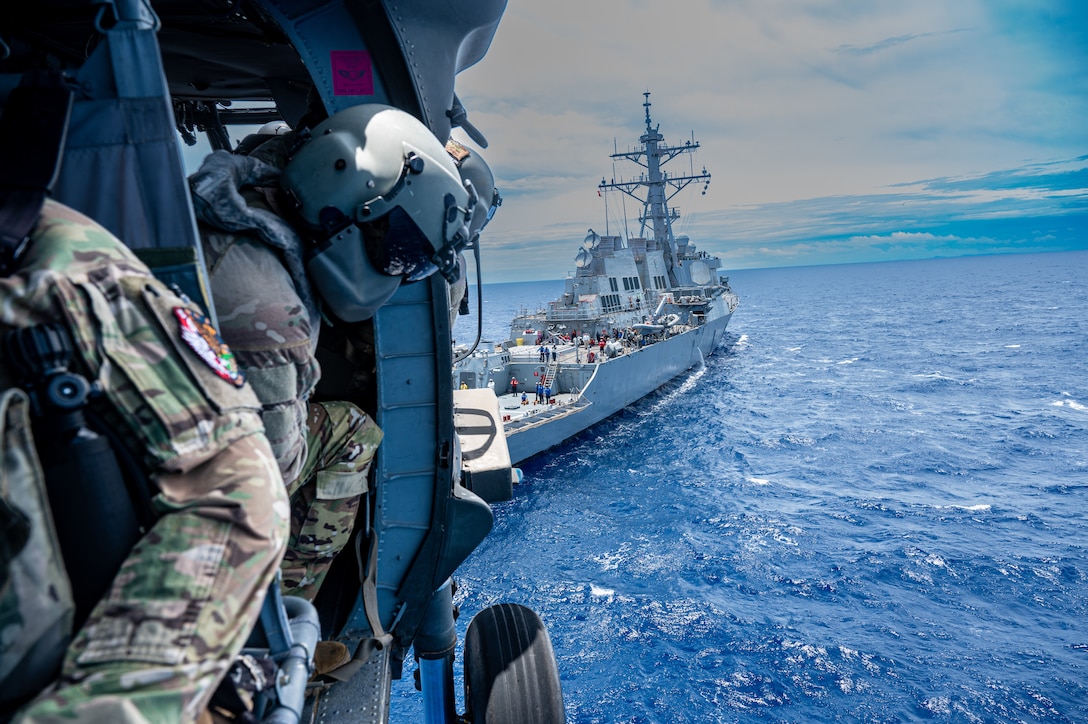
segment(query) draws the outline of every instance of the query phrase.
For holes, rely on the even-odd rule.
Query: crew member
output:
[[[192,721],[200,714],[249,635],[283,554],[288,528],[287,496],[259,415],[260,405],[228,347],[221,342],[200,309],[156,280],[126,247],[91,219],[47,199],[25,249],[8,260],[10,272],[0,279],[0,333],[20,334],[32,328],[71,342],[69,369],[102,393],[91,396],[87,411],[105,419],[146,478],[151,526],[123,561],[107,590],[72,639],[69,576],[57,562],[58,545],[51,519],[64,503],[34,506],[35,496],[5,499],[14,474],[31,490],[44,491],[39,465],[26,463],[36,453],[18,413],[26,369],[17,369],[11,354],[0,357],[0,390],[4,390],[4,510],[27,521],[31,536],[4,562],[4,586],[0,592],[0,619],[4,625],[0,662],[0,716],[52,679],[53,684],[20,711],[19,722],[78,720],[109,722]],[[34,600],[28,580],[43,585],[47,595]],[[118,530],[101,530],[101,537],[120,535]],[[84,544],[96,545],[90,532]]]
[[[464,184],[452,157],[425,126],[408,113],[375,103],[346,108],[316,125],[310,133],[273,136],[246,157],[221,151],[211,154],[190,180],[223,336],[234,349],[261,402],[263,416],[276,457],[291,496],[293,524],[283,568],[285,592],[313,599],[334,557],[349,541],[361,497],[368,490],[367,471],[383,434],[361,408],[349,402],[312,402],[321,371],[315,355],[323,317],[334,326],[368,320],[404,280],[416,281],[438,271],[451,281],[459,277],[459,252],[471,239],[477,195],[471,184]]]

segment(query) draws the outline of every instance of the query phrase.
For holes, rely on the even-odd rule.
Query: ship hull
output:
[[[578,401],[552,416],[517,427],[507,426],[506,437],[512,463],[519,464],[556,446],[634,403],[698,364],[718,347],[724,336],[733,312],[729,311],[703,325],[648,346],[632,351],[598,365],[581,365],[587,368],[595,368]],[[521,379],[532,379],[531,365],[519,373],[517,364],[511,364],[511,373],[524,375]]]

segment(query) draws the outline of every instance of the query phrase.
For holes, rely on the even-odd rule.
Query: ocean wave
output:
[[[675,401],[696,389],[706,374],[708,369],[705,364],[701,363],[680,378],[669,382],[648,398],[651,404],[647,405],[638,404],[634,411],[639,418],[659,417],[661,412]]]
[[[958,384],[964,384],[962,381],[954,377],[946,375],[938,371],[930,373],[924,373],[914,374],[913,378],[921,380],[934,380],[948,382],[952,382]]]
[[[936,505],[928,506],[935,510],[959,510],[967,512],[989,512],[992,508],[992,504],[954,505]]]
[[[780,449],[784,447],[814,447],[817,442],[815,438],[810,437],[800,434],[789,433],[776,438],[767,437],[758,441],[760,445],[769,449]]]

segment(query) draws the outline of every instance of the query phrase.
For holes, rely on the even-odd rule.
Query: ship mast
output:
[[[697,174],[671,176],[661,170],[664,165],[681,154],[694,153],[701,145],[695,140],[686,141],[683,146],[670,146],[665,144],[664,137],[652,123],[650,113],[649,91],[644,94],[645,121],[646,129],[639,139],[641,146],[638,150],[612,154],[611,158],[629,160],[647,170],[637,179],[606,182],[603,178],[599,186],[599,191],[617,189],[642,203],[643,210],[640,216],[640,235],[645,236],[647,227],[652,225],[653,237],[663,251],[671,285],[676,286],[677,282],[673,268],[677,250],[672,224],[680,216],[677,208],[669,208],[668,202],[689,184],[699,181],[704,182],[704,194],[711,177],[705,167]]]

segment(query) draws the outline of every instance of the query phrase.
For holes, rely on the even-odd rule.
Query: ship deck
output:
[[[535,399],[535,388],[524,390],[527,396],[527,404],[521,404],[522,389],[519,385],[519,392],[498,395],[498,402],[505,429],[509,432],[537,421],[543,421],[576,409],[581,395],[565,393],[552,396],[552,404],[536,404]]]
[[[580,395],[565,392],[552,395],[552,404],[536,403],[536,377],[520,380],[517,393],[512,392],[509,388],[501,392],[496,390],[501,415],[507,432],[558,416],[572,410],[572,406],[579,402]],[[518,345],[508,348],[511,364],[544,364],[539,362],[539,345]],[[554,345],[558,364],[567,365],[586,361],[586,347],[576,348],[572,343]],[[522,393],[526,394],[526,404],[521,404]]]

